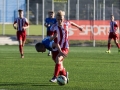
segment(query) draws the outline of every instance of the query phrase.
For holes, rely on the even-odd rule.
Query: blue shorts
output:
[[[46,48],[47,49],[51,51],[52,51],[52,45],[54,42],[55,41],[51,41],[50,38],[51,37],[45,37],[42,41],[42,43]]]

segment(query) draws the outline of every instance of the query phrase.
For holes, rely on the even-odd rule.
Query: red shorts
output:
[[[52,58],[54,61],[55,63],[56,59],[56,58],[59,53],[59,51],[52,51]],[[69,51],[69,49],[65,48],[67,49],[62,49],[62,52],[66,54],[67,55]]]
[[[17,40],[20,40],[25,41],[26,39],[26,30],[22,31],[17,31]]]
[[[118,39],[118,35],[112,32],[109,33],[109,38],[111,39],[115,39],[114,40]]]

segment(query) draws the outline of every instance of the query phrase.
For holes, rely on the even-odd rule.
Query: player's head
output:
[[[18,11],[19,15],[19,17],[23,17],[23,10],[19,9]]]
[[[55,15],[54,10],[53,12],[52,10],[48,12],[48,16],[51,18],[54,18],[54,13]]]
[[[45,46],[41,43],[37,43],[35,46],[37,52],[45,52],[46,50]]]
[[[59,25],[61,26],[62,25],[64,21],[64,18],[65,12],[61,10],[57,12],[56,17],[58,24]]]
[[[114,15],[111,15],[111,21],[114,21]]]

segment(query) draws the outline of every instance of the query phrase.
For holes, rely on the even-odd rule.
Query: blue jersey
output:
[[[46,48],[47,49],[51,51],[52,51],[52,44],[54,43],[53,39],[51,42],[50,37],[45,37],[42,41],[42,43]]]
[[[56,18],[46,18],[45,20],[45,24],[46,23],[51,25],[48,27],[47,26],[47,31],[49,31],[51,26],[56,23],[56,21],[57,23]]]

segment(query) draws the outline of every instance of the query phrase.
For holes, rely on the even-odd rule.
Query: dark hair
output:
[[[37,52],[45,52],[47,50],[43,48],[45,48],[45,46],[40,42],[38,43],[36,43],[35,47]]]
[[[115,15],[111,14],[111,17]]]
[[[20,9],[19,8],[18,12],[22,12],[24,10]]]
[[[53,13],[55,12],[51,10],[49,11],[47,12],[49,13]]]

